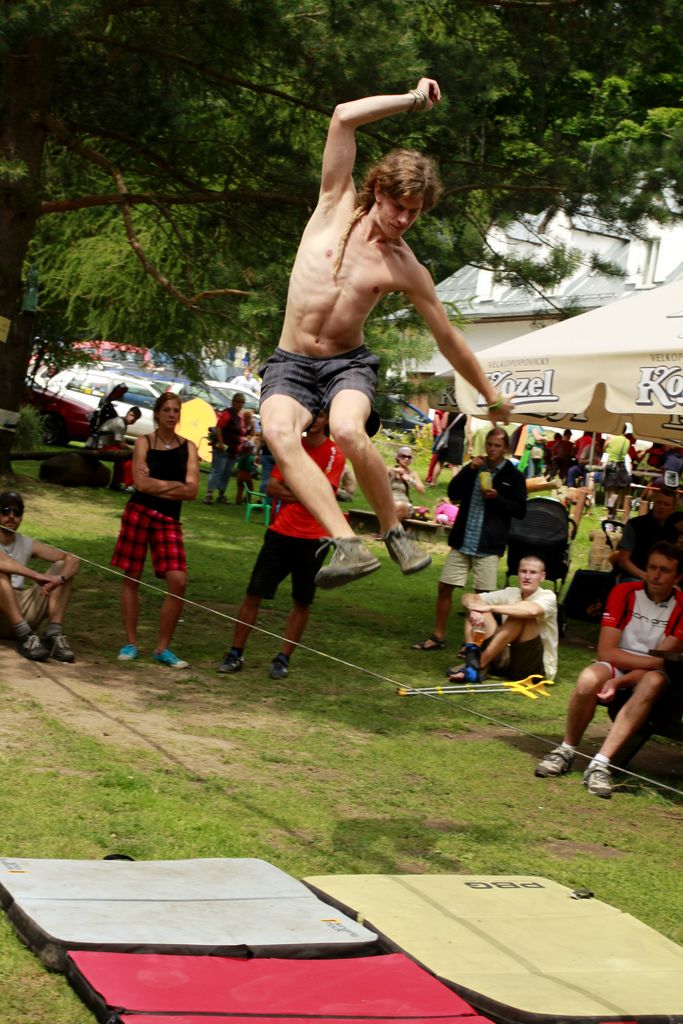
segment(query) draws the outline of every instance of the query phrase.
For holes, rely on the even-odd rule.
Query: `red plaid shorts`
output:
[[[149,546],[155,575],[162,579],[169,572],[174,571],[185,572],[187,567],[181,526],[180,522],[157,511],[130,501],[123,512],[120,532],[112,558],[111,564],[131,576],[139,579],[143,569],[147,550]]]

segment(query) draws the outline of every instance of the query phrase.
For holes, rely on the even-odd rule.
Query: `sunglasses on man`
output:
[[[22,516],[23,513],[15,506],[3,506],[0,510],[0,514],[7,517],[8,516],[13,515],[18,518]]]

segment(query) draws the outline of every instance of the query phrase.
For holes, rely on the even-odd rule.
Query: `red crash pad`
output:
[[[461,998],[403,954],[336,960],[231,959],[215,957],[73,951],[67,957],[67,978],[101,1020],[116,1021],[111,1012],[118,1011],[118,1020],[127,1024],[211,1024],[211,1014],[219,1020],[229,1017],[232,1024],[263,1024],[287,1016],[287,1024],[309,1024],[317,1018],[367,1018],[375,1024],[392,1024],[402,1018],[410,1018],[410,1024],[480,1024],[474,1010]]]
[[[254,1024],[254,1018],[234,1017],[230,1014],[216,1015],[170,1015],[124,1014],[116,1018],[109,1018],[109,1020],[116,1020],[124,1024]],[[467,1024],[492,1024],[488,1019],[478,1016],[467,1016],[466,1020]],[[286,1024],[311,1024],[311,1018],[291,1018],[287,1017]],[[422,1020],[426,1018],[412,1018],[407,1024],[413,1024],[413,1020]],[[271,1018],[256,1018],[260,1023]],[[282,1018],[274,1018],[278,1024],[282,1024]],[[454,1018],[438,1018],[439,1021],[450,1020]],[[377,1018],[371,1018],[372,1022],[376,1024]],[[466,1018],[459,1018],[464,1024]],[[343,1022],[345,1018],[335,1018]],[[396,1022],[396,1018],[391,1018],[392,1022]]]

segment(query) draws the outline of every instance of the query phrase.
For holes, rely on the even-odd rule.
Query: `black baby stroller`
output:
[[[97,448],[101,446],[100,437],[102,427],[106,422],[119,416],[119,412],[112,402],[122,399],[128,388],[127,383],[118,383],[109,388],[100,401],[98,406],[91,416],[89,422],[90,434],[86,441],[86,448]]]
[[[508,537],[508,559],[506,575],[506,585],[511,577],[518,574],[519,563],[525,556],[534,555],[542,559],[546,568],[546,579],[552,582],[558,601],[558,622],[560,633],[564,632],[565,623],[560,602],[560,594],[568,575],[570,562],[570,544],[576,533],[576,523],[571,519],[565,506],[557,500],[545,497],[538,497],[527,500],[526,513],[524,519],[513,519]]]

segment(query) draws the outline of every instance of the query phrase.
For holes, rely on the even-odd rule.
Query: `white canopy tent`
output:
[[[522,423],[538,423],[559,430],[566,428],[614,433],[620,432],[629,421],[637,438],[673,445],[683,445],[683,280],[640,293],[484,350],[478,357],[484,371],[501,393],[512,400],[512,420]],[[456,375],[455,385],[445,391],[443,406],[456,401],[457,407],[470,414],[485,417],[485,403],[477,391]]]

